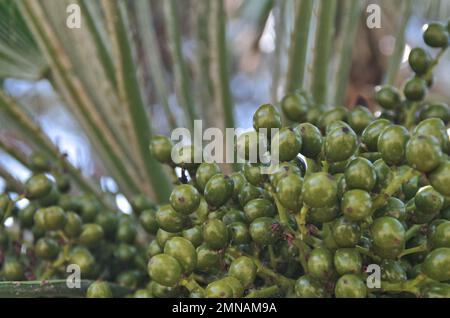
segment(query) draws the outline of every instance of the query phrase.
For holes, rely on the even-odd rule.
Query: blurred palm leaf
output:
[[[0,78],[11,77],[30,80],[36,80],[41,78],[45,73],[47,69],[47,64],[40,52],[29,30],[18,9],[16,1],[0,0]]]

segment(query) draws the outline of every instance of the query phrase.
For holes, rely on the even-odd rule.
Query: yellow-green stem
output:
[[[272,286],[264,288],[258,290],[254,290],[249,293],[245,298],[269,298],[279,293],[279,289],[278,286],[274,285],[275,286]]]

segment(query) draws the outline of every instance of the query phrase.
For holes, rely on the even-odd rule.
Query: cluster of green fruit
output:
[[[34,153],[29,160],[33,173],[24,185],[24,192],[13,200],[7,192],[0,196],[0,219],[2,223],[0,230],[0,279],[6,281],[17,281],[32,280],[49,281],[66,278],[73,272],[68,272],[68,265],[74,264],[79,265],[80,279],[99,279],[111,281],[130,290],[136,289],[146,274],[147,260],[145,245],[139,242],[138,219],[134,216],[115,211],[106,210],[93,196],[88,194],[78,195],[71,193],[70,178],[63,173],[57,172],[41,153]],[[149,209],[154,209],[155,205],[145,196],[137,196],[131,203],[136,215],[140,215],[144,218]],[[7,227],[3,224],[9,219],[14,221]],[[21,203],[25,200],[29,201],[24,207]]]
[[[67,266],[74,263],[80,267],[82,279],[95,279],[86,292],[88,297],[114,297],[115,286],[121,286],[133,297],[450,297],[450,141],[446,125],[450,122],[450,110],[447,104],[423,102],[432,77],[432,71],[448,45],[448,27],[433,22],[424,30],[424,39],[429,46],[442,48],[434,59],[421,48],[411,50],[409,63],[416,76],[406,82],[402,95],[395,87],[383,86],[376,90],[375,99],[382,108],[381,115],[375,116],[362,104],[351,109],[336,107],[328,109],[314,103],[309,95],[297,92],[286,95],[280,105],[287,122],[284,128],[277,108],[268,104],[260,106],[253,116],[253,131],[237,137],[236,146],[247,160],[257,143],[251,142],[251,135],[275,128],[280,130],[273,136],[265,135],[269,147],[276,142],[280,163],[269,167],[263,163],[244,163],[239,170],[226,175],[216,163],[194,163],[192,146],[183,147],[176,164],[172,159],[173,144],[166,136],[154,136],[150,146],[154,157],[173,171],[181,169],[181,177],[177,179],[168,204],[156,206],[142,195],[132,200],[133,214],[107,211],[92,196],[71,194],[69,178],[56,171],[39,153],[31,158],[32,176],[24,186],[24,193],[14,200],[6,193],[0,196],[0,279],[8,281],[65,279]],[[373,279],[373,265],[381,270],[379,285]],[[23,198],[30,200],[27,206],[18,209],[18,202]],[[13,218],[13,226],[3,227],[6,218]],[[262,172],[262,167],[269,168],[269,175]]]
[[[215,163],[192,164],[187,168],[193,179],[174,188],[169,204],[160,206],[154,215],[156,239],[150,243],[148,271],[153,282],[174,290],[184,287],[193,296],[220,297],[238,297],[266,292],[297,297],[360,297],[401,293],[425,297],[450,296],[450,244],[450,141],[442,119],[435,117],[423,120],[411,131],[386,119],[374,119],[367,111],[364,125],[355,124],[352,119],[361,115],[361,108],[346,113],[345,121],[333,118],[336,108],[323,114],[319,121],[323,130],[310,123],[296,124],[289,128],[281,128],[280,117],[273,106],[263,104],[254,115],[254,129],[279,127],[280,156],[286,159],[269,174],[261,174],[260,164],[245,164],[241,170],[226,177]],[[381,267],[381,286],[372,290],[367,288],[365,266],[376,264]],[[170,140],[159,136],[153,143],[156,157],[171,150]]]
[[[375,116],[364,106],[357,106],[350,110],[341,106],[326,110],[314,104],[308,93],[290,93],[282,99],[281,108],[289,124],[283,128],[280,115],[274,106],[268,104],[260,107],[253,116],[253,130],[238,137],[236,144],[248,160],[258,138],[249,138],[265,130],[280,129],[274,136],[266,135],[269,146],[276,142],[280,162],[269,175],[262,172],[263,163],[245,163],[239,171],[226,176],[215,163],[194,164],[188,159],[177,166],[189,172],[190,180],[184,178],[171,194],[170,204],[159,207],[155,214],[159,228],[151,245],[148,269],[151,280],[173,290],[188,289],[191,296],[220,297],[237,297],[259,295],[280,295],[286,297],[354,297],[387,296],[450,297],[450,141],[446,126],[450,120],[450,109],[446,103],[425,104],[423,100],[432,81],[432,70],[447,47],[449,35],[445,25],[433,22],[424,29],[424,40],[429,46],[442,49],[434,60],[423,49],[417,48],[411,51],[408,62],[416,75],[405,83],[402,94],[391,85],[377,88],[375,99],[383,110],[380,116]],[[159,135],[152,142],[153,154],[162,162],[174,167],[171,157],[172,145],[168,138]],[[371,264],[379,265],[381,270],[381,286],[368,289],[367,278],[371,275],[364,270]],[[158,239],[158,231],[169,232],[171,238],[166,241]],[[187,145],[186,158],[192,159],[193,148]]]

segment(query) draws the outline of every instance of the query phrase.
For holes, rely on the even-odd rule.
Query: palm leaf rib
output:
[[[71,176],[80,189],[91,193],[95,195],[97,199],[101,202],[103,206],[110,206],[109,202],[106,202],[99,188],[83,176],[80,171],[69,162],[65,156],[61,154],[59,150],[37,124],[10,98],[0,91],[0,109],[6,113],[19,127],[21,132],[25,134],[33,144],[56,160],[60,160],[63,166]],[[7,145],[0,140],[0,148],[2,148],[25,166],[28,167],[28,162],[26,157],[15,148]]]
[[[147,172],[148,181],[153,182],[153,190],[157,199],[162,200],[167,199],[170,193],[170,185],[167,177],[157,161],[150,155],[150,151],[148,145],[151,135],[151,129],[147,114],[143,103],[138,81],[137,81],[135,65],[127,32],[127,26],[118,3],[113,1],[103,1],[102,3],[105,9],[106,17],[111,29],[111,34],[115,39],[111,42],[116,46],[114,51],[117,55],[116,81],[118,86],[119,95],[123,104],[131,116],[133,124],[133,137],[137,144],[143,169]]]
[[[78,119],[94,143],[104,162],[124,193],[128,195],[139,192],[139,188],[135,182],[138,178],[131,177],[132,169],[128,170],[125,167],[123,162],[120,158],[126,158],[110,132],[106,127],[95,106],[89,98],[83,85],[73,73],[71,65],[46,19],[38,2],[25,0],[20,2],[22,11],[37,39],[41,49],[47,58],[51,66],[53,82],[56,86],[59,92]]]

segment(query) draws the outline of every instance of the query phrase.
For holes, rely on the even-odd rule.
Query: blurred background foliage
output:
[[[285,92],[299,89],[311,92],[317,104],[353,106],[358,96],[363,96],[374,110],[372,95],[374,86],[384,83],[399,85],[411,74],[406,64],[408,51],[415,46],[425,47],[419,28],[429,20],[446,20],[450,15],[450,0],[372,0],[116,0],[0,0],[0,166],[1,186],[19,192],[23,181],[30,175],[28,157],[34,151],[45,153],[73,178],[80,192],[91,192],[107,205],[116,205],[125,211],[130,209],[126,200],[141,192],[157,202],[166,200],[171,187],[170,174],[151,157],[147,144],[152,134],[169,134],[174,127],[192,127],[193,119],[203,119],[203,127],[230,127],[251,128],[252,113],[260,104],[271,102],[276,105]],[[435,84],[429,98],[449,103],[450,65],[448,53],[436,73]],[[70,29],[66,26],[67,6],[77,4],[81,10],[81,29]],[[378,4],[381,9],[381,28],[369,29],[366,24],[368,4]]]

